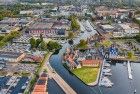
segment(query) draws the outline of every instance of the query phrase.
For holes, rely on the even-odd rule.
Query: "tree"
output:
[[[56,50],[61,48],[61,45],[57,42],[49,41],[47,45],[48,50],[53,51],[51,50]]]
[[[135,18],[133,18],[134,23],[138,24],[139,26],[139,31],[140,29],[140,20]]]
[[[36,42],[36,47],[34,48],[38,48],[41,42],[42,42],[41,39],[37,39]]]
[[[134,37],[140,44],[140,33]]]
[[[81,41],[80,39],[80,42],[77,46],[78,48],[85,49],[87,48],[87,43],[88,45],[87,41],[86,41],[82,39]]]
[[[77,19],[75,15],[71,15],[69,18],[69,19],[71,22],[71,29],[75,31],[75,30],[79,30],[80,29],[80,25],[78,24]]]
[[[43,36],[44,35],[40,34],[40,39],[42,43],[43,40]]]
[[[127,57],[130,59],[132,59],[134,55],[135,54],[131,51],[127,53]]]
[[[0,35],[0,41],[5,37]]]
[[[100,43],[99,42],[95,42],[94,46],[97,48],[100,47]]]
[[[32,37],[30,40],[31,47],[32,49],[36,47],[36,40]]]
[[[73,39],[74,37],[74,33],[72,32],[68,32],[68,39]]]
[[[46,50],[47,46],[45,42],[46,41],[42,41],[40,44],[41,51],[42,50]]]
[[[106,47],[110,47],[112,44],[112,42],[108,40],[106,40],[102,42],[102,45]]]

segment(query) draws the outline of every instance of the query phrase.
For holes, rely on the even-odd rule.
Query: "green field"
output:
[[[87,67],[83,67],[81,68],[72,70],[72,74],[73,73],[80,79],[85,83],[88,84],[93,82],[96,81],[97,75],[99,71],[99,68],[93,68]]]

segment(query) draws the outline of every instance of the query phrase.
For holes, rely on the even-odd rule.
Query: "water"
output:
[[[129,80],[128,77],[127,67],[122,64],[124,63],[117,63],[112,65],[111,67],[112,71],[111,71],[113,75],[110,77],[109,78],[114,84],[115,85],[111,88],[97,87],[99,86],[91,87],[86,85],[77,78],[71,74],[63,67],[62,62],[62,55],[65,51],[66,47],[70,46],[67,44],[66,43],[60,51],[59,54],[53,55],[51,56],[49,61],[51,65],[60,76],[78,93],[76,94],[134,94],[134,91],[136,88],[137,92],[136,94],[140,94],[140,80],[139,82],[140,76],[139,74],[140,70],[140,64],[138,63],[131,63],[133,75],[133,80]],[[95,34],[95,32],[91,32],[92,34],[88,33],[90,32],[85,32],[78,38],[74,40],[74,44],[79,43],[80,39],[85,39],[89,37],[91,35]],[[63,90],[59,87],[54,85],[54,87],[49,89],[52,90],[52,89],[57,91],[57,93],[53,92],[49,93],[52,94],[62,94]],[[54,83],[49,83],[52,84]]]
[[[62,66],[61,61],[61,56],[57,55],[53,55],[50,59],[50,63],[51,65],[65,81],[79,94],[134,94],[134,91],[136,88],[137,92],[136,94],[140,94],[140,80],[139,82],[140,77],[139,73],[140,69],[140,64],[138,63],[131,63],[133,75],[133,80],[128,79],[128,76],[127,67],[122,64],[124,63],[117,63],[113,65],[111,65],[111,67],[112,71],[111,71],[113,75],[110,77],[109,78],[114,84],[115,85],[111,88],[107,88],[101,87],[98,88],[98,86],[94,87],[91,87],[86,85],[71,74]],[[53,93],[51,94],[56,94],[54,93]]]
[[[53,79],[49,79],[48,82],[48,90],[49,94],[65,94],[63,91],[59,86]]]

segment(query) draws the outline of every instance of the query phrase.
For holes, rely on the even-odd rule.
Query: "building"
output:
[[[47,74],[43,72],[36,83],[33,90],[32,94],[47,94],[47,90],[46,92],[47,89],[48,74],[47,76]]]
[[[90,59],[86,59],[81,61],[81,66],[86,67],[99,67],[102,62],[101,60],[96,60]]]
[[[125,37],[126,36],[134,36],[138,34],[139,32],[139,30],[132,27],[131,28],[129,24],[119,24],[119,26],[123,29]]]
[[[43,58],[44,57],[39,56],[35,55],[37,56],[31,55],[26,55],[24,59],[23,58],[23,62],[35,62],[39,63],[42,62]]]
[[[25,25],[29,23],[32,19],[30,17],[24,18],[11,18],[5,17],[4,19],[0,21],[0,24],[5,24],[11,26]]]
[[[15,62],[15,63],[19,62],[25,57],[25,53],[20,53],[12,52],[8,52],[0,51],[0,60],[4,60],[10,62]]]
[[[23,15],[28,14],[26,15],[33,14],[33,11],[31,10],[24,10],[20,11],[20,14]]]
[[[54,32],[56,31],[51,29],[53,25],[53,23],[39,22],[37,22],[35,23],[29,27],[28,31],[30,35],[38,37],[38,35],[39,37],[41,33],[44,37],[48,37],[49,33],[50,34],[56,33]]]
[[[2,70],[6,65],[6,61],[4,60],[0,60],[0,70]]]
[[[120,38],[118,37],[124,37],[124,35],[123,30],[121,30],[117,29],[119,30],[115,30],[112,32],[112,36],[118,38],[116,37]]]
[[[103,25],[101,25],[101,27],[104,31],[109,32],[113,31],[114,29],[115,28],[111,25],[107,24]]]
[[[40,20],[39,18],[38,22],[33,23],[35,24],[30,25],[28,29],[28,33],[32,36],[39,37],[41,33],[43,36],[44,37],[49,38],[53,38],[66,37],[67,36],[67,32],[65,32],[69,29],[69,25],[70,23],[64,20],[60,20],[59,22],[59,20],[51,19],[42,19]]]
[[[81,6],[77,6],[69,5],[67,6],[59,6],[58,9],[60,11],[60,15],[66,16],[66,17],[73,14],[79,16],[84,16],[85,14],[83,11],[82,7]]]

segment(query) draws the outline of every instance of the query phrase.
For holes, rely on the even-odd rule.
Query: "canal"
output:
[[[124,63],[113,63],[111,66],[111,68],[112,76],[108,78],[114,83],[114,86],[111,88],[97,87],[99,86],[91,87],[86,85],[73,75],[71,74],[63,67],[62,62],[62,57],[61,57],[63,53],[64,53],[66,48],[70,46],[69,45],[68,43],[64,44],[63,43],[63,48],[60,50],[58,54],[55,54],[50,57],[49,61],[51,65],[60,76],[78,93],[76,94],[134,94],[134,91],[136,88],[137,92],[136,94],[140,94],[140,80],[139,82],[140,76],[139,74],[140,70],[140,64],[138,63],[131,63],[132,69],[133,80],[129,80],[128,77],[127,67],[122,64]],[[60,88],[54,81],[50,81],[50,83],[48,84],[52,84],[54,85],[48,85],[48,88],[49,94],[63,94],[64,92]],[[74,40],[74,43],[77,43],[81,40],[79,39],[85,39],[91,35],[95,34],[97,32],[95,31],[93,32],[87,32],[83,33],[80,37]],[[57,92],[54,91],[56,90]]]

